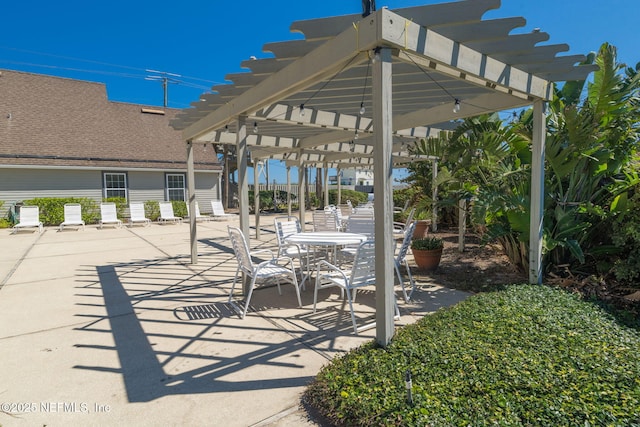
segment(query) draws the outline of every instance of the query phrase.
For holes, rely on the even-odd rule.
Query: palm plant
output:
[[[543,247],[543,261],[548,271],[555,265],[585,265],[592,268],[617,251],[610,238],[615,217],[629,207],[626,203],[634,186],[638,186],[638,174],[629,171],[630,159],[638,149],[639,129],[639,67],[632,69],[616,63],[616,48],[604,43],[597,54],[590,54],[585,62],[599,65],[592,81],[568,82],[558,89],[550,106],[547,121]],[[495,116],[484,116],[464,120],[455,131],[436,140],[425,141],[417,148],[420,153],[440,156],[442,168],[437,183],[444,188],[439,205],[456,205],[453,201],[474,196],[472,222],[486,228],[485,239],[497,239],[515,264],[527,270],[530,206],[530,189],[532,117],[531,110],[521,112],[514,122],[506,125]],[[418,180],[427,180],[430,175],[417,168]]]

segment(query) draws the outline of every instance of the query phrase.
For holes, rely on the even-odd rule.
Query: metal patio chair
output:
[[[289,257],[274,257],[272,252],[267,249],[250,252],[248,243],[244,235],[240,229],[236,227],[228,226],[228,231],[231,243],[238,265],[230,292],[228,301],[232,306],[240,315],[242,320],[245,316],[248,309],[253,291],[257,283],[268,283],[276,281],[278,292],[281,296],[280,281],[284,279],[294,285],[298,303],[298,307],[302,306],[298,284],[292,259]],[[234,300],[233,294],[235,286],[238,281],[242,282],[242,272],[249,278],[250,282],[243,307],[239,306]],[[261,253],[268,254],[270,259],[256,264],[251,257]]]
[[[313,312],[316,313],[317,296],[318,290],[330,287],[337,287],[344,291],[348,300],[353,328],[356,335],[361,331],[372,327],[376,324],[369,324],[358,327],[356,321],[353,305],[356,295],[356,291],[360,288],[371,285],[375,285],[376,278],[375,271],[376,262],[375,259],[375,243],[372,241],[366,241],[359,246],[356,252],[354,261],[350,270],[343,270],[338,267],[324,260],[319,261],[317,268],[316,281],[314,292],[314,301]],[[396,320],[400,317],[399,310],[396,303],[394,303],[395,313]]]

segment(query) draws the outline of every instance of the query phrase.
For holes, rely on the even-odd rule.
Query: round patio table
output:
[[[318,231],[320,232],[306,232],[296,233],[285,237],[285,242],[293,244],[315,246],[326,246],[324,247],[358,244],[362,243],[367,240],[367,236],[362,234],[354,233]]]
[[[335,255],[335,248],[339,246],[360,244],[368,240],[367,236],[363,234],[341,232],[320,231],[316,232],[304,232],[292,234],[284,238],[287,243],[299,245],[318,247],[323,247],[328,249],[333,247]],[[304,283],[310,278],[309,266],[311,261],[310,256],[311,251],[307,251],[307,272],[299,285],[303,287]]]

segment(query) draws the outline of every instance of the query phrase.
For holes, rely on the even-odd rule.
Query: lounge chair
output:
[[[235,214],[226,213],[223,206],[221,201],[219,200],[212,200],[211,202],[212,210],[213,212],[211,216],[215,219],[229,219],[237,217],[237,215]]]
[[[131,202],[129,206],[130,210],[130,214],[129,223],[130,227],[136,223],[141,223],[145,226],[149,226],[151,224],[151,220],[145,216],[145,208],[143,202]]]
[[[59,231],[63,230],[65,226],[77,226],[78,228],[82,227],[83,231],[85,227],[85,223],[82,219],[81,205],[77,203],[70,203],[64,205],[64,220],[59,227]]]
[[[104,225],[113,225],[117,228],[122,227],[122,221],[117,218],[117,213],[116,204],[112,202],[107,202],[105,203],[101,203],[100,208],[101,214],[101,218],[99,222],[99,228],[102,229]]]
[[[160,211],[160,215],[158,219],[159,223],[165,223],[169,222],[181,224],[182,222],[182,217],[174,216],[173,206],[171,202],[159,202]]]
[[[209,221],[212,217],[208,216],[201,215],[198,202],[196,200],[195,205],[195,210],[196,212],[195,217],[196,221]],[[191,216],[189,208],[189,203],[186,204],[187,212],[187,216]]]
[[[39,219],[39,206],[22,206],[20,209],[20,218],[18,224],[14,225],[12,233],[16,233],[19,229],[24,228],[38,227],[39,233],[43,233],[43,223]]]

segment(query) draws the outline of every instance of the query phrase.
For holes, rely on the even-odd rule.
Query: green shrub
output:
[[[9,219],[9,216],[10,212],[7,213],[7,218],[0,218],[0,229],[8,228],[12,226],[13,225]],[[0,201],[0,209],[1,211],[5,203],[4,201]]]
[[[431,250],[440,249],[444,247],[444,242],[442,239],[435,237],[425,237],[418,239],[413,239],[411,242],[411,248],[418,250]]]
[[[146,217],[150,219],[152,221],[157,221],[160,215],[159,202],[155,200],[149,200],[144,202],[145,209],[145,213]]]
[[[174,216],[179,217],[185,218],[188,217],[187,213],[186,202],[182,201],[175,201],[175,200],[171,202],[173,208]]]
[[[479,294],[453,307],[441,310],[399,330],[391,344],[385,349],[368,344],[333,361],[323,368],[305,392],[305,400],[336,425],[380,426],[385,425],[421,426],[487,426],[491,425],[518,426],[577,426],[596,425],[627,426],[640,424],[640,332],[623,326],[596,305],[580,300],[578,296],[544,286],[510,286],[499,292]],[[406,401],[405,374],[408,369],[412,375],[413,405]]]
[[[339,202],[337,199],[337,190],[329,190],[329,204],[337,205],[340,204],[346,204],[348,199],[355,206],[366,203],[368,199],[368,193],[360,192],[348,189],[341,189],[341,199]]]
[[[70,197],[66,198],[36,198],[23,201],[24,205],[39,206],[39,211],[40,219],[45,226],[57,226],[64,221],[64,205],[68,203],[79,203],[82,207],[82,217],[86,224],[98,223],[100,216],[99,207],[95,200],[88,198],[83,198]]]
[[[619,247],[621,256],[614,264],[613,271],[617,279],[623,281],[630,286],[636,287],[640,287],[640,245],[640,187],[639,185],[637,191],[629,201],[629,208],[617,218],[613,225],[613,233],[612,237],[613,243]]]

